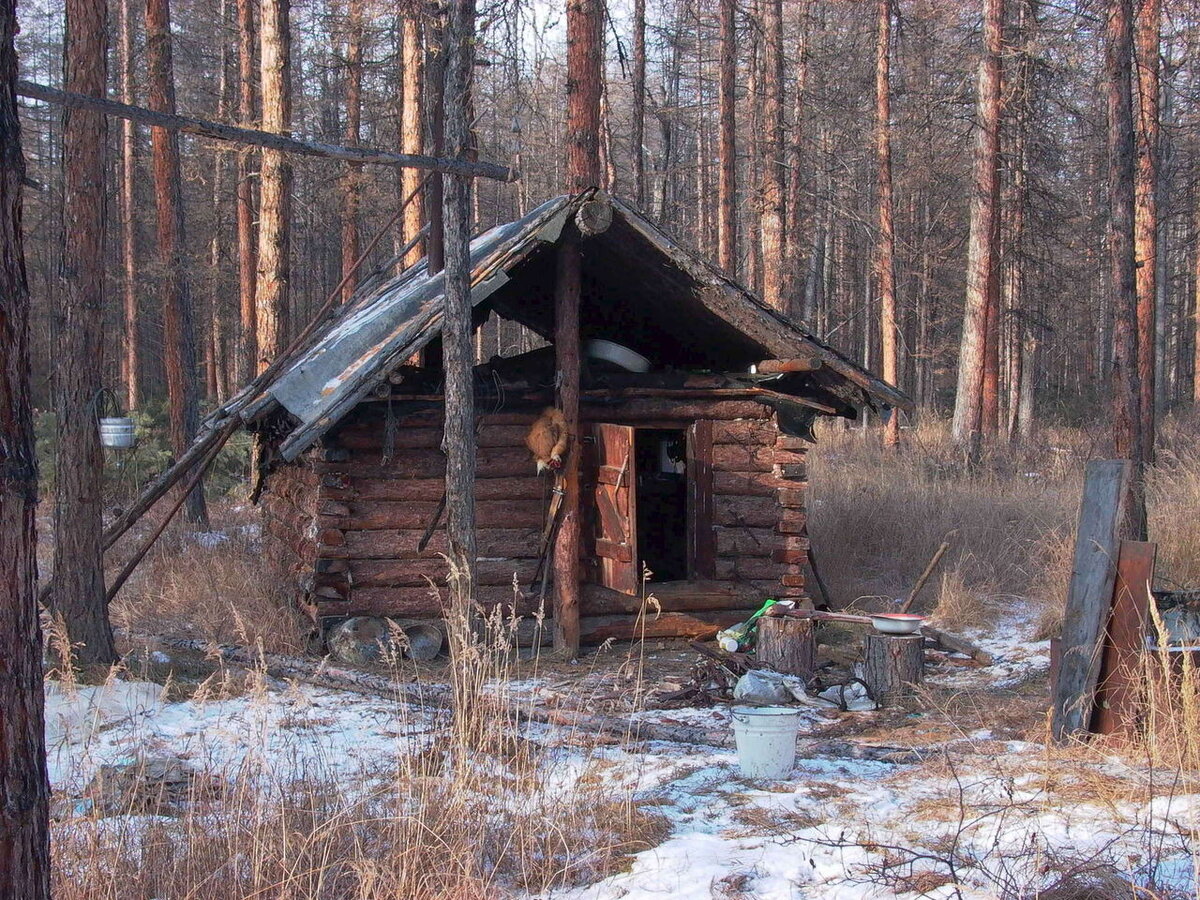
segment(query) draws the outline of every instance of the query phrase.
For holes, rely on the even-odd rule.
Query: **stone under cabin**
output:
[[[476,365],[478,601],[485,609],[508,603],[519,613],[552,615],[547,535],[556,474],[539,471],[524,439],[555,398],[554,310],[557,244],[578,240],[582,259],[580,312],[581,404],[579,435],[583,543],[580,632],[584,644],[644,635],[703,638],[741,620],[770,597],[809,602],[805,453],[818,415],[856,419],[866,410],[911,409],[908,397],[816,338],[798,323],[766,307],[753,293],[677,244],[643,215],[619,200],[592,191],[551,199],[514,222],[491,229],[471,241],[474,327],[494,316],[520,324],[546,342],[538,349]],[[396,277],[377,273],[303,346],[243,414],[263,447],[256,491],[264,514],[269,559],[278,566],[296,604],[324,628],[355,615],[437,621],[445,598],[443,406],[440,338],[444,279],[421,262]],[[636,618],[648,593],[658,602],[639,628]]]

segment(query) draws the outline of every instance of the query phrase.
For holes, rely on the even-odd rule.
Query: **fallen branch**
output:
[[[943,541],[918,579],[899,611],[903,613],[908,612],[917,597],[935,570],[942,557],[949,548],[948,534],[947,539]]]
[[[148,125],[222,141],[359,164],[374,164],[426,170],[463,176],[486,178],[506,182],[515,181],[519,176],[515,170],[492,163],[393,152],[364,147],[347,147],[183,116],[164,113],[105,99],[61,90],[20,79],[17,83],[17,93],[21,96],[76,109],[86,109]]]

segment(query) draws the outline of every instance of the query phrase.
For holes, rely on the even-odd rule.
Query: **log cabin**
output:
[[[670,238],[641,213],[617,199],[590,191],[549,200],[518,220],[489,230],[471,242],[472,300],[476,328],[494,316],[521,324],[545,343],[538,349],[476,365],[478,602],[486,609],[504,603],[527,615],[546,602],[546,543],[556,475],[539,473],[524,442],[529,428],[555,399],[555,247],[564,239],[577,240],[581,253],[579,462],[582,533],[580,636],[585,644],[644,635],[704,637],[743,618],[770,596],[807,603],[806,453],[818,415],[857,419],[866,408],[881,414],[912,407],[910,400]],[[261,505],[269,554],[295,603],[323,627],[360,615],[437,620],[443,613],[446,544],[439,525],[444,495],[441,356],[442,278],[419,263],[397,276],[374,273],[242,412],[262,447],[255,493]],[[654,595],[653,613],[636,625],[646,595]]]

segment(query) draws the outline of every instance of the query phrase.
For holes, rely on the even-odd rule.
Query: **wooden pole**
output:
[[[581,503],[580,498],[580,378],[580,360],[579,321],[581,290],[581,253],[576,239],[567,236],[559,247],[555,293],[556,322],[555,337],[557,375],[559,380],[558,404],[572,438],[562,469],[563,497],[553,559],[555,589],[554,600],[554,648],[558,651],[574,655],[578,653],[580,641],[580,571],[579,560]]]
[[[113,101],[71,93],[23,80],[17,83],[17,95],[73,108],[93,110],[147,125],[218,140],[309,156],[355,163],[407,167],[444,173],[487,178],[506,182],[515,181],[520,175],[513,169],[492,163],[393,152],[366,147],[347,147],[213,122],[196,118],[158,112]]]

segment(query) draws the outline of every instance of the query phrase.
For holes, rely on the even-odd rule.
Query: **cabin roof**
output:
[[[769,308],[755,294],[677,244],[641,213],[617,199],[612,199],[613,222],[607,230],[582,240],[584,291],[580,336],[614,339],[670,367],[744,372],[751,363],[768,358],[819,357],[823,365],[815,372],[778,389],[786,393],[812,394],[851,415],[863,406],[912,409],[911,399],[820,340],[801,324]],[[380,385],[402,362],[440,338],[444,309],[444,273],[430,274],[424,260],[397,276],[367,278],[351,301],[339,308],[244,411],[244,418],[258,420],[281,407],[298,421],[279,447],[285,459],[295,458]],[[562,240],[580,209],[598,194],[593,190],[549,200],[519,219],[481,233],[471,241],[471,301],[479,324],[492,310],[550,339],[553,333],[554,253],[548,251]]]

